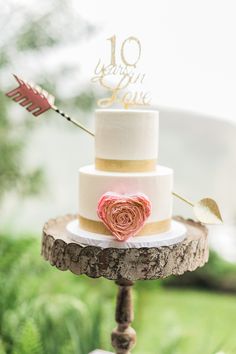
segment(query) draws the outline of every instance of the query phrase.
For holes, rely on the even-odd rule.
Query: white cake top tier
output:
[[[130,161],[139,160],[156,160],[158,153],[158,138],[159,116],[158,111],[152,110],[136,110],[114,109],[96,109],[95,130],[95,155],[96,159],[115,160],[126,160]]]

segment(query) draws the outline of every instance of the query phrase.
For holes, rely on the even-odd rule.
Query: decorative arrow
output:
[[[50,94],[39,86],[33,84],[29,84],[29,83],[21,79],[17,75],[13,75],[19,84],[17,88],[7,93],[6,96],[10,97],[16,102],[17,102],[24,107],[35,116],[38,116],[50,109],[52,109],[66,119],[72,123],[85,131],[94,137],[94,134],[84,126],[80,123],[76,121],[71,118],[57,107],[54,105],[55,97]]]
[[[13,75],[19,84],[19,86],[15,89],[10,91],[5,95],[11,98],[25,108],[35,116],[38,116],[50,109],[52,109],[66,119],[89,134],[95,137],[95,134],[88,129],[79,122],[71,118],[57,107],[54,105],[55,97],[50,94],[39,86],[29,83],[21,79],[17,76]],[[214,200],[210,198],[206,198],[202,199],[195,204],[182,196],[174,192],[172,192],[173,195],[188,204],[193,207],[194,214],[199,221],[206,224],[218,224],[222,223],[222,219],[219,208],[217,204]]]

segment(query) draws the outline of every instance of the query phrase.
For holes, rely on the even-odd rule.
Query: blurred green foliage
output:
[[[158,291],[143,289],[140,295],[142,297],[139,302],[139,306],[137,310],[135,325],[138,320],[139,338],[137,348],[135,354],[200,354],[214,354],[218,353],[225,354],[232,354],[236,353],[236,339],[234,335],[234,324],[236,313],[236,307],[235,296],[205,292],[205,291],[163,289],[159,289]]]
[[[83,277],[77,278],[74,274],[58,272],[40,258],[40,244],[33,238],[25,238],[17,239],[1,236],[0,241],[0,346],[0,353],[23,354],[66,354],[71,353],[86,354],[96,347],[108,345],[109,339],[105,336],[106,322],[103,331],[102,318],[108,318],[110,323],[113,315],[111,309],[114,292],[114,286],[108,287],[104,285],[109,282],[104,280],[92,281]],[[100,296],[103,301],[99,301]]]
[[[62,272],[52,267],[40,257],[40,244],[38,240],[31,237],[15,239],[11,236],[0,235],[0,354],[87,354],[95,348],[102,348],[111,351],[110,338],[111,331],[115,326],[114,318],[116,287],[114,282],[104,279],[90,279],[84,276],[78,277],[69,272]],[[134,288],[135,318],[133,325],[137,332],[138,341],[133,353],[140,354],[215,354],[221,351],[227,354],[234,354],[236,350],[236,339],[233,332],[236,313],[236,306],[235,297],[223,294],[215,294],[203,291],[178,290],[168,289],[158,286],[159,281],[137,282]],[[151,288],[148,284],[153,284]]]
[[[64,45],[66,51],[66,46],[70,43],[77,43],[94,32],[94,27],[81,18],[74,10],[72,4],[64,0],[60,1],[41,1],[40,4],[32,0],[31,5],[10,0],[1,5],[0,20],[1,27],[0,48],[0,86],[4,87],[4,80],[10,83],[12,71],[18,73],[19,67],[28,73],[28,67],[33,66],[31,77],[26,77],[27,80],[31,80],[41,85],[50,92],[57,96],[58,88],[61,79],[72,81],[79,69],[78,66],[70,68],[70,62],[64,61],[58,62],[57,57],[55,64],[48,68],[34,68],[34,63],[45,63],[46,59],[42,60],[42,55],[58,50]],[[40,166],[30,169],[24,164],[25,148],[29,137],[34,126],[31,114],[25,111],[23,118],[22,109],[5,96],[3,92],[0,92],[0,205],[6,193],[13,191],[25,196],[35,194],[39,191],[43,180],[43,172]],[[72,111],[75,107],[85,112],[93,108],[95,97],[94,93],[89,87],[85,87],[78,95],[71,93],[67,96],[66,101]],[[20,119],[13,119],[12,109],[14,104],[14,109],[18,108]],[[57,103],[62,101],[63,97],[58,94]],[[23,59],[25,65],[19,62]]]
[[[7,102],[2,93],[0,93],[1,106],[0,107],[0,203],[6,193],[14,189],[17,192],[24,195],[37,193],[42,181],[42,171],[39,167],[31,170],[26,170],[24,167],[24,147],[27,141],[27,135],[30,131],[29,125],[25,122],[22,122],[20,127],[17,128],[21,131],[21,134],[15,134],[16,126],[8,117]]]

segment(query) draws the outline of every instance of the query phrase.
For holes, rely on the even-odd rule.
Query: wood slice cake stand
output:
[[[201,224],[192,220],[186,220],[181,217],[175,217],[175,220],[184,224],[186,228],[186,237],[183,241],[170,246],[133,248],[104,248],[75,243],[71,240],[69,232],[66,227],[69,222],[76,218],[74,214],[50,220],[44,225],[42,241],[42,256],[53,266],[60,270],[64,271],[69,270],[77,275],[85,274],[90,277],[94,278],[103,277],[114,281],[119,287],[118,291],[115,318],[118,326],[113,330],[111,336],[112,344],[117,354],[129,354],[136,341],[136,334],[134,330],[130,325],[133,319],[133,312],[131,292],[131,288],[135,280],[161,279],[173,275],[180,275],[187,271],[193,271],[197,268],[202,266],[207,262],[209,253],[206,227]],[[109,353],[98,350],[92,353]]]

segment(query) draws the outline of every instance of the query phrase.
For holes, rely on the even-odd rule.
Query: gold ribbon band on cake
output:
[[[156,222],[146,223],[143,227],[135,237],[139,236],[150,235],[161,233],[169,230],[170,228],[171,223],[171,219],[167,219],[165,220],[158,221]],[[79,215],[80,216],[78,216],[81,229],[91,232],[104,235],[111,236],[111,233],[102,222],[89,219],[83,217]]]
[[[95,161],[95,166],[97,170],[107,171],[114,172],[147,172],[154,171],[156,168],[157,160],[155,159],[141,160],[116,160],[110,159],[96,158]]]

